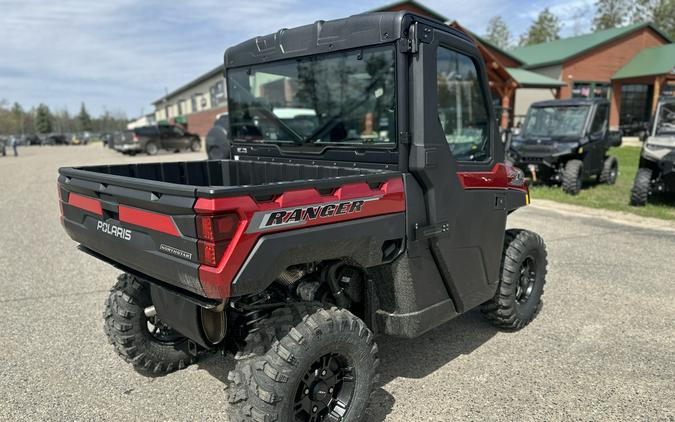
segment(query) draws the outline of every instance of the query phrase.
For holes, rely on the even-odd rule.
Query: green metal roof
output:
[[[631,33],[648,27],[660,34],[663,38],[669,42],[672,40],[667,35],[650,23],[640,23],[622,27],[603,30],[592,33],[524,47],[519,47],[510,51],[511,54],[523,62],[527,68],[538,67],[557,64]]]
[[[471,34],[476,40],[492,49],[497,51],[507,57],[521,64],[523,64],[522,60],[512,54],[512,52],[504,49],[498,46],[492,42],[483,37],[476,34],[472,32]]]
[[[530,71],[520,68],[506,68],[508,73],[513,77],[520,86],[525,88],[529,87],[536,88],[555,88],[566,85],[565,83],[557,79],[555,79]]]
[[[613,75],[612,79],[624,79],[645,76],[675,73],[675,44],[669,44],[667,45],[644,49],[629,62],[620,69]]]

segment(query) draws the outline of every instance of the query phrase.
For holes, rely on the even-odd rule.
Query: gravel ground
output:
[[[384,384],[376,391],[366,419],[370,421],[531,420],[675,420],[675,285],[670,277],[675,273],[675,234],[613,223],[602,219],[559,214],[554,211],[531,208],[514,213],[508,224],[538,231],[548,244],[550,266],[543,311],[531,325],[517,333],[500,333],[484,322],[475,310],[414,340],[379,338]],[[3,363],[0,367],[0,419],[9,420],[188,420],[224,420],[226,381],[233,360],[213,355],[197,365],[165,377],[149,378],[139,375],[117,357],[103,335],[101,314],[107,290],[113,283],[118,271],[77,251],[59,224],[55,184],[57,167],[65,165],[205,158],[201,153],[164,154],[157,157],[124,157],[97,145],[78,147],[21,147],[19,157],[0,157],[0,190],[2,197],[0,243],[0,327],[0,347]]]

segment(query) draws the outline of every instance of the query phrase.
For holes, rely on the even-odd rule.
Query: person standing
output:
[[[17,151],[18,144],[18,140],[16,136],[12,136],[11,139],[11,145],[13,149],[14,155],[16,158],[18,155],[18,149]]]

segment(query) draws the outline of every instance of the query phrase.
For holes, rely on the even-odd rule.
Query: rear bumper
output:
[[[106,234],[97,229],[100,220],[114,226],[124,226],[119,221],[112,219],[103,219],[82,211],[63,203],[64,214],[62,220],[64,228],[69,236],[75,241],[96,253],[106,257],[110,261],[115,262],[147,276],[191,292],[200,296],[205,296],[199,277],[199,264],[166,254],[159,251],[159,246],[164,243],[175,244],[176,240],[173,236],[156,233],[150,235],[139,230],[131,229],[130,240]]]
[[[120,144],[114,146],[114,149],[123,152],[141,152],[142,150],[141,146],[137,144]]]

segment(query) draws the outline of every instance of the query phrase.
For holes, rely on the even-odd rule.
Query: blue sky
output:
[[[319,20],[347,16],[384,5],[387,1],[361,0],[320,1],[304,0],[265,0],[259,1],[205,0],[181,1],[151,0],[0,0],[0,58],[0,100],[17,101],[28,108],[43,102],[54,108],[76,112],[82,100],[95,115],[107,110],[125,112],[130,118],[152,110],[151,102],[162,96],[165,89],[172,90],[218,65],[226,48],[253,36],[271,33],[282,27],[291,27]],[[482,34],[490,17],[500,14],[508,24],[515,38],[525,31],[533,18],[545,7],[549,7],[564,21],[563,36],[588,31],[593,13],[593,0],[554,1],[550,0],[521,1],[513,0],[438,0],[421,2],[451,19],[455,19],[473,31]]]

